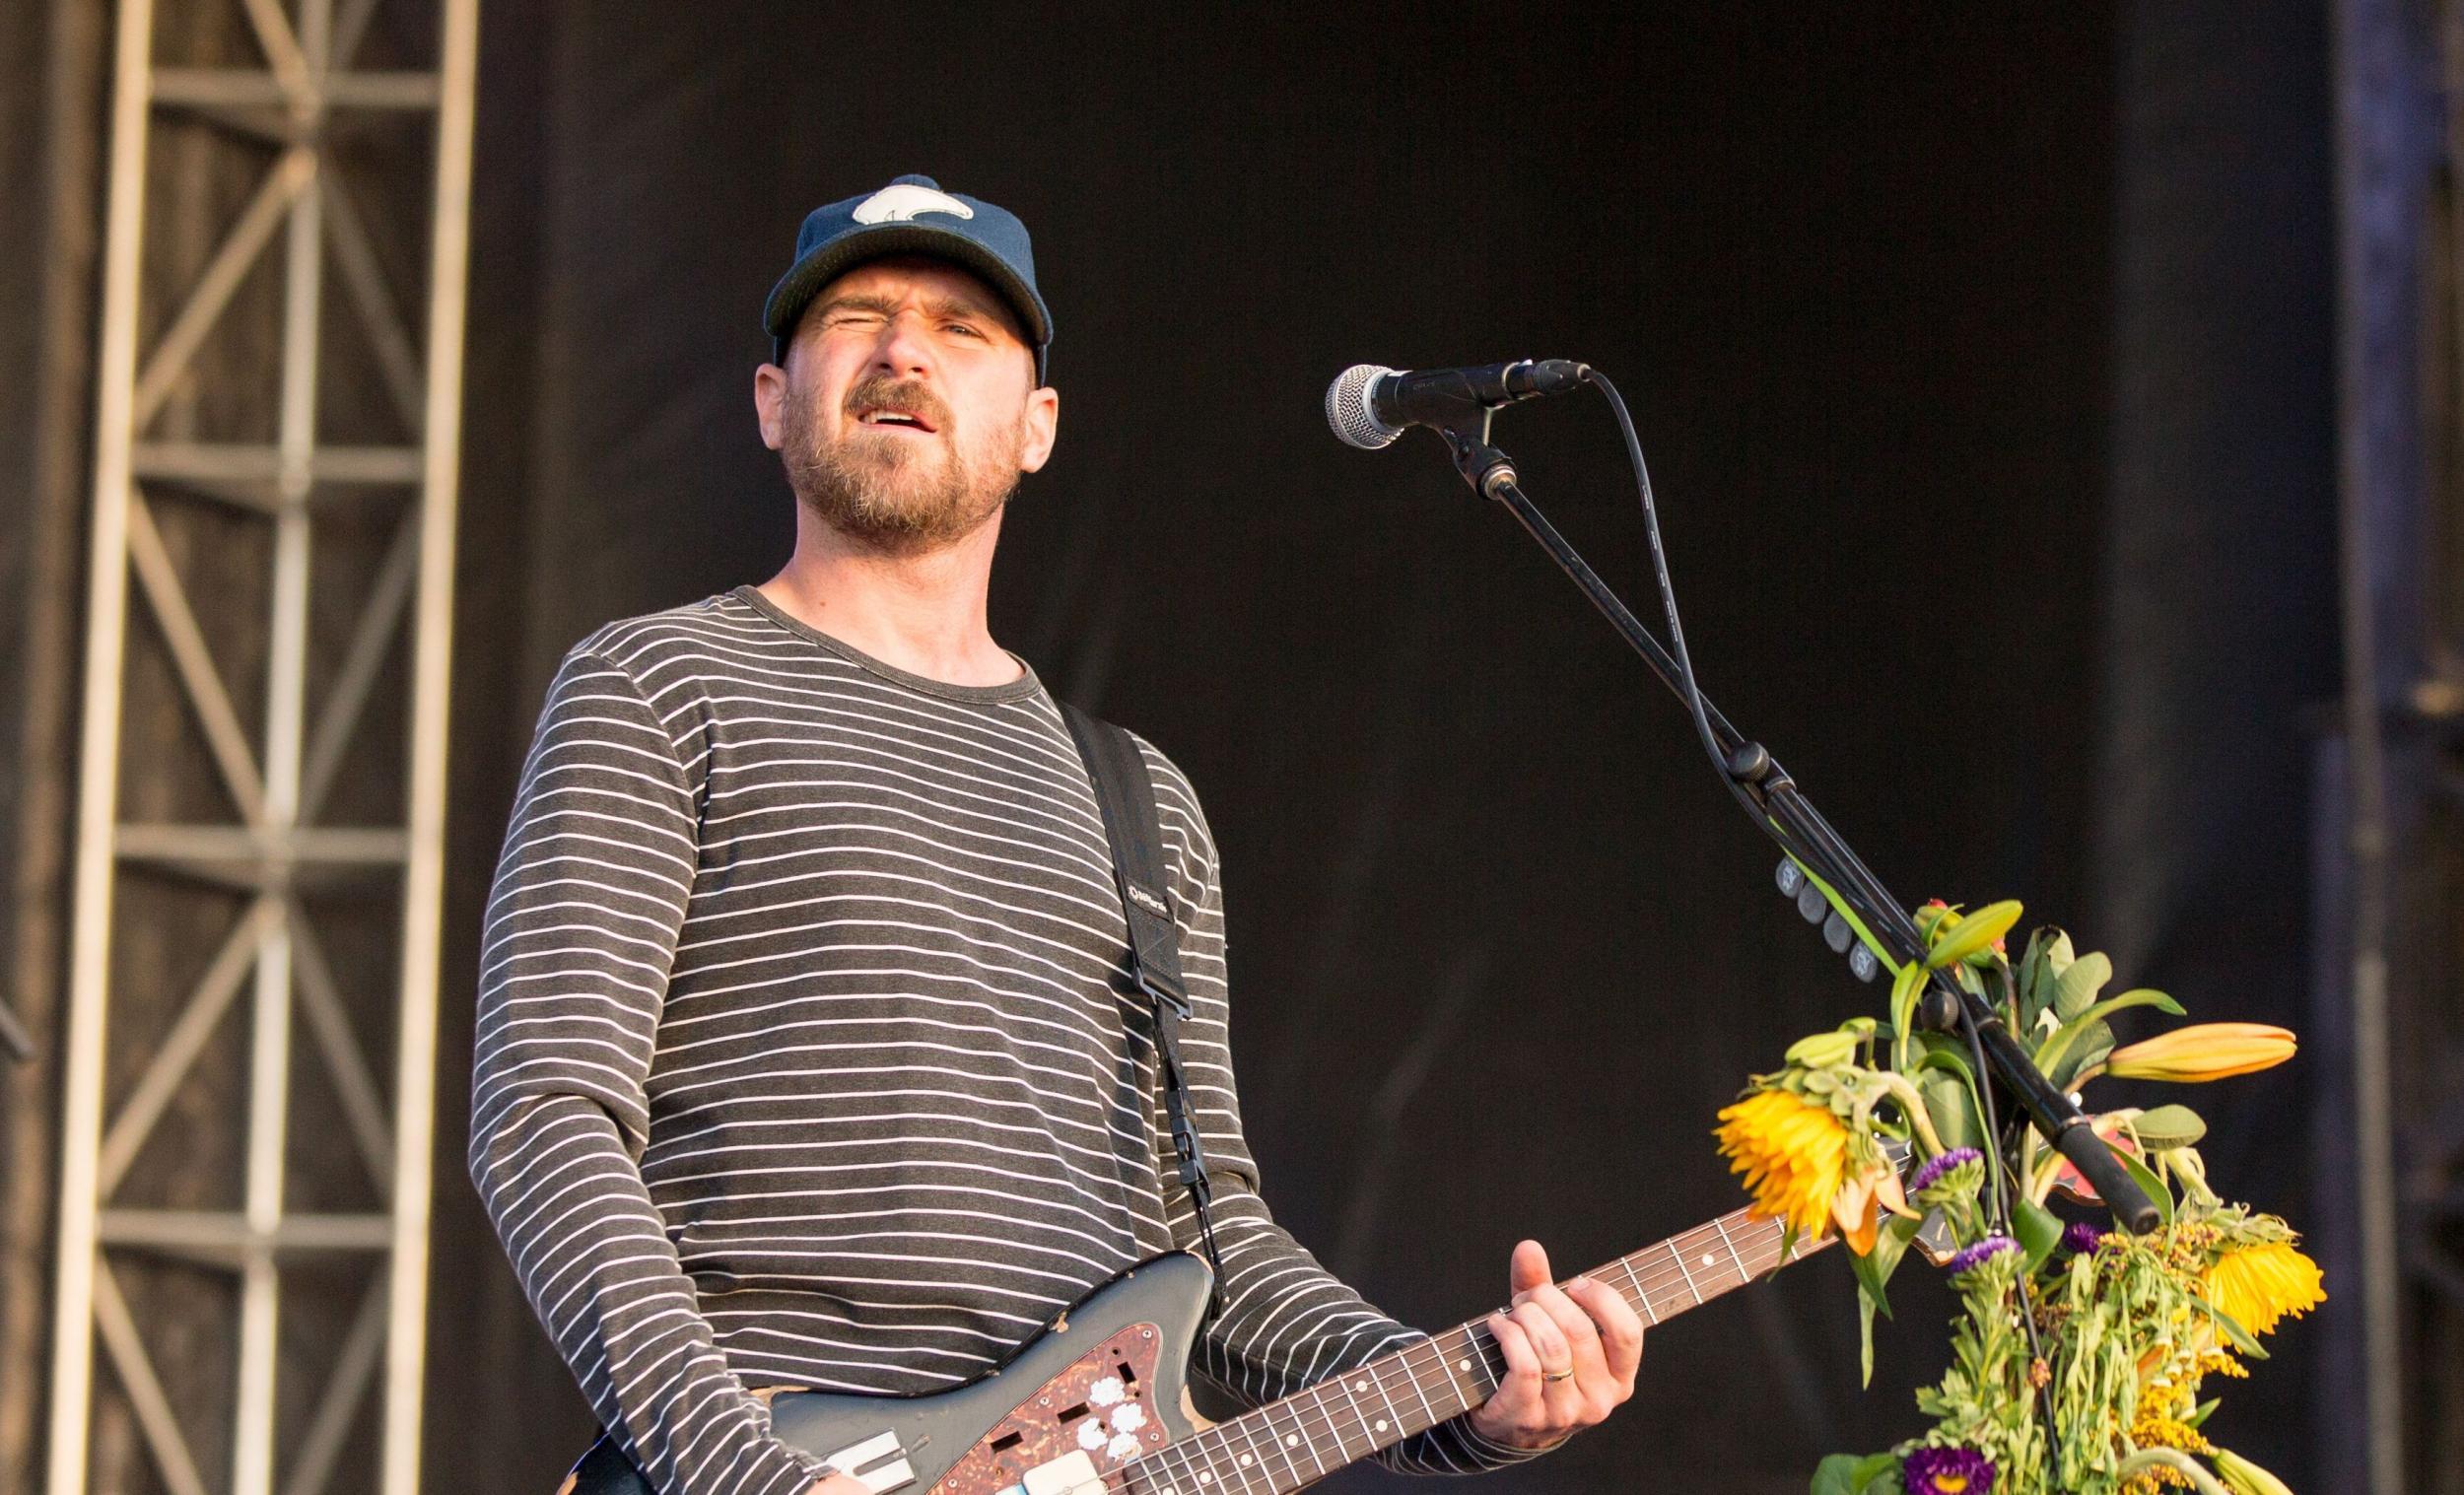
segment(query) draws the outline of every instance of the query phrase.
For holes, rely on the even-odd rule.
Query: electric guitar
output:
[[[1187,1396],[1188,1364],[1209,1300],[1212,1273],[1200,1257],[1176,1251],[1119,1274],[1065,1311],[1000,1367],[951,1392],[905,1397],[783,1392],[771,1401],[775,1435],[886,1495],[1282,1495],[1486,1401],[1500,1385],[1505,1363],[1483,1320],[1469,1323],[1229,1420],[1213,1424],[1198,1415]],[[1646,1324],[1654,1325],[1766,1274],[1782,1263],[1783,1226],[1739,1210],[1608,1264],[1589,1276],[1617,1288]],[[559,1495],[651,1495],[651,1487],[611,1438],[602,1437],[575,1467]],[[1797,1257],[1821,1249],[1828,1238],[1799,1241]]]

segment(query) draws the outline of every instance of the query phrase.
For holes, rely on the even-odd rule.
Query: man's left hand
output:
[[[1603,1420],[1632,1394],[1642,1351],[1644,1328],[1635,1311],[1614,1288],[1582,1276],[1560,1288],[1552,1283],[1546,1254],[1537,1241],[1524,1240],[1510,1257],[1510,1310],[1489,1316],[1487,1324],[1508,1367],[1499,1391],[1470,1414],[1472,1428],[1490,1441],[1526,1449],[1545,1448]]]

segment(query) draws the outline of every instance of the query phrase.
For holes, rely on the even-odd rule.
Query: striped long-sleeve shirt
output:
[[[775,1438],[754,1388],[784,1385],[883,1393],[942,1391],[983,1374],[1087,1290],[1142,1258],[1196,1242],[1190,1202],[1171,1175],[1146,1011],[1126,971],[1127,932],[1099,812],[1068,730],[1036,676],[981,689],[929,681],[870,659],[744,589],[604,628],[568,653],[538,724],[485,917],[473,1091],[471,1173],[534,1308],[605,1424],[665,1495],[793,1495],[824,1469]],[[1196,1371],[1245,1403],[1271,1400],[1418,1338],[1337,1281],[1269,1217],[1242,1130],[1228,1049],[1223,921],[1215,846],[1185,777],[1141,742],[1157,794],[1195,1016],[1184,1028],[1189,1084],[1213,1177],[1226,1307],[1197,1348]],[[1524,1458],[1457,1418],[1380,1456],[1399,1470],[1468,1472]]]

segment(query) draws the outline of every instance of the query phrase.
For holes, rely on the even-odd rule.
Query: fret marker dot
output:
[[[1287,1448],[1293,1447],[1297,1447],[1300,1441],[1297,1435],[1287,1435],[1286,1442]]]
[[[1715,1257],[1711,1254],[1707,1253],[1702,1258],[1700,1263],[1707,1267],[1713,1265],[1715,1261]]]
[[[1380,1419],[1375,1422],[1375,1429],[1381,1433],[1387,1430],[1388,1426],[1387,1420]]]
[[[1467,1372],[1471,1369],[1471,1361],[1467,1358],[1458,1361],[1458,1369]]]
[[[1254,1461],[1253,1456],[1243,1453],[1238,1461],[1244,1467],[1250,1466]]]
[[[1364,1380],[1355,1382],[1353,1388],[1354,1392],[1365,1392],[1368,1388],[1368,1383]]]
[[[1202,1485],[1211,1483],[1212,1476],[1210,1471],[1202,1470],[1198,1473],[1198,1482]]]

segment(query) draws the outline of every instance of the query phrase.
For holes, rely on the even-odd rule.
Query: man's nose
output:
[[[932,372],[932,351],[925,330],[925,318],[919,312],[905,311],[891,316],[885,322],[874,352],[874,369],[897,376],[922,375]]]

